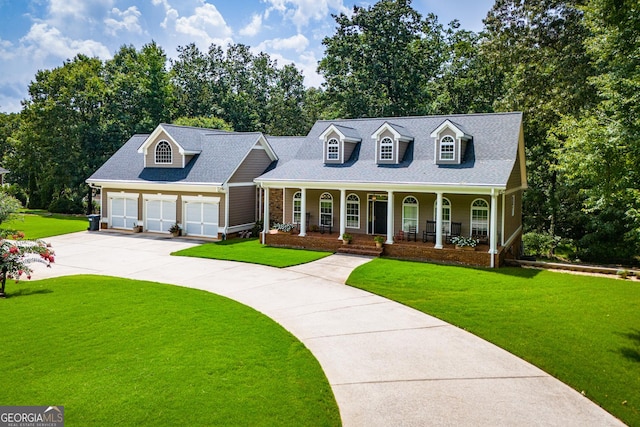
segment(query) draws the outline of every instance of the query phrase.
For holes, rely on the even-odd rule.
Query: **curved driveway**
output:
[[[530,364],[475,336],[435,318],[389,300],[343,284],[353,268],[369,260],[365,258],[336,255],[306,265],[282,269],[232,262],[169,256],[170,252],[193,246],[197,242],[140,235],[122,235],[104,232],[83,232],[48,239],[56,253],[56,263],[51,270],[36,266],[35,279],[75,274],[98,274],[153,281],[201,289],[225,296],[252,307],[278,322],[307,346],[322,366],[335,395],[344,426],[423,426],[427,425],[482,426],[542,425],[547,426],[603,426],[623,424],[579,393]]]

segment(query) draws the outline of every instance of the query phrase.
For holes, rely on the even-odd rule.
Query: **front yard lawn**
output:
[[[629,425],[640,425],[640,299],[640,281],[635,281],[515,268],[488,270],[381,259],[376,259],[357,268],[348,279],[347,284],[364,289],[410,306],[467,330],[527,360],[581,392]]]
[[[302,250],[271,247],[262,245],[258,239],[232,239],[224,241],[211,243],[207,243],[194,247],[172,253],[173,255],[224,260],[244,262],[282,268],[307,263],[320,259],[332,254],[331,252],[326,252]]]
[[[220,296],[203,291],[154,283],[99,276],[72,276],[10,285],[8,299],[0,301],[3,323],[0,356],[2,363],[2,386],[0,390],[0,405],[60,405],[65,407],[65,426],[243,425],[252,426],[340,425],[340,416],[330,387],[319,364],[304,345],[275,322],[250,308]]]
[[[57,214],[52,214],[45,211],[26,211],[15,215],[14,219],[2,223],[0,228],[24,231],[26,239],[39,239],[81,231],[86,231],[88,227],[88,221],[86,217]]]

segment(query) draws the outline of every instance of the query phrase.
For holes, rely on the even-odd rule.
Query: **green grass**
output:
[[[349,285],[367,290],[410,306],[467,330],[527,360],[576,389],[630,425],[640,425],[640,282],[526,269],[510,268],[488,270],[381,259],[377,259],[356,269],[347,281]]]
[[[82,216],[75,216],[56,214],[51,214],[44,211],[25,211],[25,212],[17,214],[15,218],[2,224],[0,228],[7,229],[20,230],[24,232],[26,239],[39,239],[81,231],[86,231],[88,227],[88,221],[86,217]]]
[[[0,405],[64,405],[67,426],[221,425],[282,426],[315,425],[319,426],[340,425],[340,417],[331,389],[318,363],[303,345],[275,322],[252,309],[228,299],[202,291],[153,283],[98,276],[72,276],[61,278],[8,285],[9,298],[0,301],[3,322],[0,355],[2,362],[2,386],[0,390]]]
[[[224,241],[204,244],[194,247],[172,253],[173,255],[225,260],[244,262],[282,268],[307,263],[320,259],[332,254],[331,252],[325,252],[280,248],[266,246],[262,245],[258,239],[234,239]]]

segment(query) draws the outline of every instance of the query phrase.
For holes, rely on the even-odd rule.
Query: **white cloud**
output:
[[[0,39],[0,59],[3,60],[8,60],[14,57],[16,55],[13,51],[13,44],[9,41]]]
[[[121,11],[117,8],[113,8],[110,13],[111,17],[104,20],[106,27],[105,31],[109,34],[114,35],[121,30],[133,33],[142,34],[142,29],[139,23],[139,18],[141,13],[136,6],[132,6],[124,11]]]
[[[262,16],[255,14],[252,18],[251,22],[245,27],[240,30],[239,33],[242,36],[254,36],[258,34],[262,26]]]
[[[165,17],[164,21],[160,24],[162,28],[168,28],[169,22],[173,22],[177,19],[179,15],[176,9],[175,9],[169,4],[168,0],[152,0],[152,5],[157,6],[162,5],[165,10]]]
[[[267,10],[266,15],[267,17],[271,11],[276,11],[282,14],[286,18],[292,21],[299,29],[308,25],[310,20],[325,20],[329,14],[333,12],[342,13],[349,13],[349,9],[345,7],[342,0],[264,0],[271,5]]]
[[[298,34],[291,37],[282,39],[283,38],[279,38],[268,40],[266,40],[259,44],[256,48],[258,50],[264,51],[273,49],[278,51],[285,50],[293,50],[297,52],[303,52],[307,48],[309,44],[309,40],[302,34]]]
[[[63,36],[61,32],[56,28],[52,27],[45,23],[36,23],[31,28],[28,34],[19,40],[26,45],[26,49],[29,54],[34,57],[40,59],[51,56],[64,59],[69,59],[81,53],[91,57],[96,56],[104,59],[111,57],[111,53],[107,47],[101,43],[90,39],[86,40],[76,40]]]
[[[222,16],[214,5],[205,3],[201,6],[196,8],[194,15],[177,18],[175,24],[175,30],[180,33],[199,39],[208,45],[212,43],[223,45],[229,43],[231,39],[232,32]]]
[[[49,20],[58,24],[62,24],[71,19],[79,21],[93,21],[94,15],[100,15],[109,10],[113,6],[114,0],[49,0]]]

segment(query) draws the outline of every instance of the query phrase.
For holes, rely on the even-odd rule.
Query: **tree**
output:
[[[601,0],[591,0],[582,9],[585,13],[585,22],[592,34],[583,42],[594,63],[597,72],[589,80],[590,86],[597,91],[599,102],[586,106],[579,117],[565,116],[558,130],[558,137],[566,141],[558,150],[560,172],[584,197],[584,212],[589,216],[585,232],[579,242],[579,255],[587,260],[636,261],[640,251],[640,169],[637,164],[640,157],[640,58],[632,53],[640,52],[640,40],[637,35],[637,30],[640,26],[640,17],[637,13],[637,3],[633,1]]]
[[[327,52],[319,64],[318,70],[325,78],[326,95],[341,117],[370,117],[407,115],[425,113],[434,96],[429,91],[429,82],[436,77],[444,60],[444,43],[443,30],[434,15],[429,15],[424,21],[419,13],[412,8],[410,0],[382,0],[368,8],[355,6],[351,18],[344,14],[333,16],[338,26],[334,35],[323,40]]]
[[[574,229],[582,220],[576,222],[575,212],[581,201],[581,195],[567,187],[567,183],[558,177],[556,149],[564,142],[552,134],[563,116],[578,117],[584,107],[595,102],[595,92],[587,81],[594,71],[584,46],[589,31],[584,23],[583,14],[579,7],[581,0],[544,0],[536,2],[525,2],[514,0],[497,0],[485,21],[484,41],[481,49],[486,62],[492,65],[497,81],[501,81],[500,96],[494,104],[495,111],[524,111],[524,128],[526,146],[529,189],[525,194],[524,205],[525,231],[548,231],[553,234],[569,234],[578,235],[583,231]]]
[[[80,212],[82,208],[82,198],[85,186],[84,182],[91,167],[90,163],[94,158],[97,146],[100,142],[100,110],[104,97],[103,66],[99,59],[79,55],[70,61],[66,61],[61,67],[50,70],[39,71],[29,87],[30,98],[24,102],[20,126],[13,139],[14,151],[5,157],[7,165],[12,172],[12,178],[26,187],[29,198],[29,207],[50,209],[53,201],[63,201],[69,211]]]
[[[215,117],[201,117],[181,117],[175,120],[174,120],[173,124],[183,126],[188,126],[204,128],[225,130],[226,131],[233,131],[232,127],[222,119]]]
[[[3,191],[0,191],[0,224],[10,218],[14,214],[19,211],[22,206],[21,202],[15,198],[9,195]]]
[[[8,232],[4,229],[0,239],[0,298],[6,298],[5,289],[7,279],[13,279],[18,282],[24,274],[30,280],[32,271],[30,264],[37,262],[43,263],[48,267],[55,261],[54,257],[54,253],[46,242],[42,241],[23,241],[24,234],[15,232]],[[6,240],[9,236],[13,240]]]

